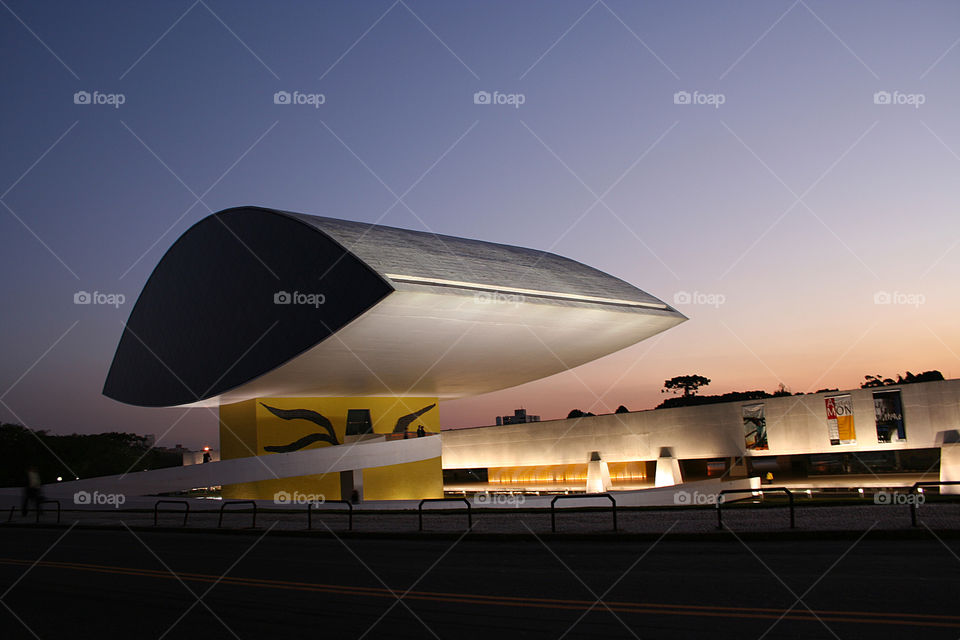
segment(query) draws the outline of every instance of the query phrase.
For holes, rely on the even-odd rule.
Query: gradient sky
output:
[[[522,405],[545,419],[565,416],[574,407],[597,412],[654,407],[665,378],[695,372],[713,379],[707,393],[785,386],[794,391],[857,387],[864,374],[940,369],[948,378],[960,375],[957,281],[960,276],[960,2],[622,2],[405,2],[271,3],[204,1],[49,3],[3,0],[0,17],[4,98],[0,105],[0,259],[3,265],[0,418],[62,433],[114,430],[164,434],[162,445],[216,443],[216,416],[208,410],[128,408],[99,393],[124,322],[151,270],[178,235],[213,210],[252,204],[550,250],[618,276],[678,307],[691,321],[646,342],[577,369],[503,392],[442,404],[440,421],[447,426],[484,425]],[[73,304],[79,290],[124,294],[121,307]],[[475,91],[524,94],[523,106],[473,104]],[[324,94],[324,105],[275,105],[276,91]],[[121,107],[73,103],[77,91],[124,95]],[[674,104],[679,91],[722,96],[723,104]],[[913,104],[874,104],[878,90]]]

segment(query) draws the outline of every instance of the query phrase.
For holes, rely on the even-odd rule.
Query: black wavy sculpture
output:
[[[316,433],[310,434],[286,445],[268,446],[263,447],[265,451],[275,453],[285,453],[299,450],[315,442],[325,442],[332,445],[340,445],[336,433],[330,420],[318,412],[306,409],[280,409],[261,403],[260,404],[276,416],[284,420],[303,419],[314,423],[326,430],[326,433]]]
[[[435,402],[415,412],[402,416],[398,419],[392,433],[401,433],[407,431],[407,427],[416,419],[436,406]]]

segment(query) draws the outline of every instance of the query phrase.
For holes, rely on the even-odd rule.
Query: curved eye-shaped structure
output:
[[[684,316],[658,299],[621,280],[580,263],[541,251],[421,232],[252,207],[240,207],[209,215],[182,235],[157,265],[133,308],[105,382],[104,395],[126,403],[145,406],[218,405],[260,397],[299,396],[412,396],[452,398],[494,391],[548,376],[622,349],[684,321]]]

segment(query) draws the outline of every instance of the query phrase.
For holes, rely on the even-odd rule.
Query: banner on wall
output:
[[[906,437],[900,390],[878,391],[873,393],[876,419],[876,428],[878,441],[882,443],[899,442],[906,442]]]
[[[742,407],[743,425],[744,429],[745,445],[747,450],[769,450],[764,409],[764,404],[757,404],[755,405],[746,405]]]
[[[841,445],[856,444],[856,438],[853,413],[852,398],[850,394],[826,397],[825,402],[828,425],[828,431],[831,445]]]

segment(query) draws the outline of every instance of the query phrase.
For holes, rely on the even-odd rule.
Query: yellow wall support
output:
[[[410,398],[316,397],[253,398],[253,400],[220,406],[220,447],[222,460],[253,456],[273,455],[265,447],[283,447],[316,433],[327,434],[326,430],[316,422],[304,418],[284,419],[271,412],[266,406],[281,410],[303,409],[318,413],[331,422],[340,446],[344,446],[348,409],[369,409],[374,434],[391,434],[398,420],[431,405],[437,405],[437,398],[421,397]],[[436,459],[369,469],[363,472],[364,500],[412,499],[443,496],[441,458]],[[222,487],[223,499],[252,499],[271,500],[288,495],[296,502],[298,496],[323,496],[327,499],[341,499],[340,473],[332,473],[227,485]],[[439,410],[434,406],[409,423],[410,437],[416,437],[415,431],[420,424],[429,432],[439,432]],[[332,446],[329,442],[318,440],[296,450],[304,450]]]
[[[402,464],[380,467],[363,469],[364,500],[393,500],[435,498],[443,498],[443,485],[441,457]]]

